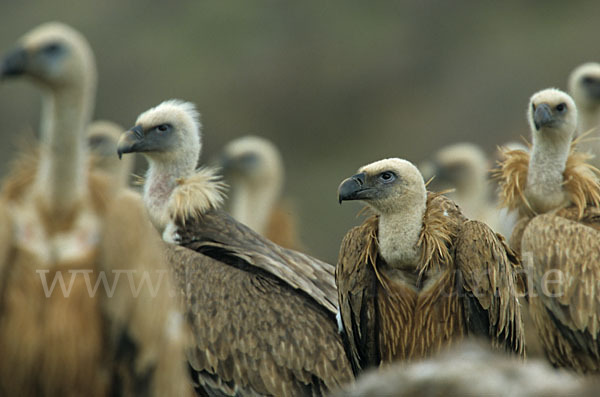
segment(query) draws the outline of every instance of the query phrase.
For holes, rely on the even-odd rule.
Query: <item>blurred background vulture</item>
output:
[[[43,94],[39,145],[33,145],[16,159],[11,172],[4,180],[0,197],[0,355],[0,396],[29,396],[184,395],[188,387],[183,359],[183,331],[177,310],[169,296],[170,289],[167,270],[161,258],[160,241],[147,219],[141,199],[132,192],[112,188],[106,175],[89,171],[86,129],[93,111],[96,81],[94,57],[86,40],[76,31],[60,23],[49,23],[38,27],[24,36],[13,51],[3,59],[0,72],[3,78],[26,76]],[[155,288],[144,286],[143,277],[149,277]]]
[[[577,125],[577,109],[571,97],[558,89],[546,89],[535,94],[530,98],[527,115],[532,134],[533,146],[529,153],[519,150],[507,151],[498,171],[502,186],[502,201],[507,208],[519,210],[520,219],[511,238],[511,245],[521,253],[528,277],[529,310],[541,342],[551,362],[557,366],[571,368],[579,372],[597,372],[600,368],[600,306],[598,288],[600,277],[600,251],[598,247],[600,239],[600,188],[597,169],[587,163],[588,154],[575,152],[573,139]]]
[[[117,188],[123,188],[128,187],[134,164],[134,156],[130,156],[120,161],[117,155],[117,144],[121,133],[126,130],[116,123],[106,120],[97,120],[92,122],[88,125],[87,132],[88,145],[91,155],[92,166],[96,169],[105,172],[112,180],[110,184]]]
[[[186,306],[186,317],[193,327],[194,343],[188,353],[189,364],[199,384],[209,392],[219,395],[266,395],[289,396],[322,395],[352,380],[352,372],[335,323],[336,297],[332,266],[297,252],[281,248],[219,210],[224,197],[220,180],[210,168],[195,170],[201,148],[199,116],[193,104],[171,99],[139,115],[134,127],[120,138],[119,154],[137,152],[143,153],[149,162],[144,189],[144,200],[153,224],[163,233],[163,239],[175,243],[168,252],[178,286]]]
[[[502,236],[496,234],[485,224],[465,218],[455,204],[443,195],[427,192],[423,178],[415,166],[407,161],[395,158],[378,161],[360,168],[357,174],[343,181],[338,189],[339,201],[363,200],[375,214],[347,233],[341,245],[336,272],[341,321],[349,346],[353,366],[358,370],[394,361],[427,357],[447,345],[468,335],[485,336],[496,347],[522,354],[524,349],[523,332],[517,284],[518,259],[506,245]]]
[[[225,146],[220,155],[220,166],[229,188],[227,208],[232,217],[277,244],[286,248],[299,249],[301,245],[297,234],[296,221],[292,213],[290,204],[283,201],[282,195],[285,172],[281,154],[275,144],[267,139],[255,136],[247,136],[231,141]]]

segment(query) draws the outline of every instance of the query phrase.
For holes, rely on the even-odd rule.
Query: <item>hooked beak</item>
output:
[[[27,51],[23,48],[17,48],[8,53],[3,59],[0,68],[0,79],[13,76],[18,76],[25,73],[27,61]]]
[[[143,129],[141,125],[137,125],[129,130],[122,134],[118,142],[117,149],[117,153],[120,159],[122,158],[122,154],[129,153],[137,152],[141,142],[143,141],[144,137]]]
[[[551,110],[549,104],[543,103],[536,107],[533,117],[536,131],[545,126],[551,125],[554,121]]]
[[[340,205],[344,201],[357,200],[370,198],[367,193],[373,190],[373,189],[365,186],[366,174],[363,172],[346,179],[341,183],[338,189],[338,198]]]

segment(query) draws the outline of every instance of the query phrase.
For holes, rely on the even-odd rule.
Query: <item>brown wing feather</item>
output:
[[[530,284],[533,288],[530,295],[531,312],[540,337],[550,359],[555,365],[570,367],[580,372],[600,371],[600,348],[598,340],[600,332],[600,294],[598,283],[600,279],[600,233],[597,222],[593,227],[553,213],[536,216],[528,225],[523,235],[523,259],[527,266],[530,277]],[[598,209],[585,211],[584,218],[591,222],[598,214]],[[558,214],[578,217],[578,209],[560,210]]]
[[[178,231],[181,245],[200,252],[226,260],[240,261],[244,264],[261,269],[287,283],[292,287],[302,291],[314,299],[332,314],[336,314],[337,293],[335,288],[334,269],[332,265],[298,252],[280,247],[232,218],[224,212],[219,210],[209,210],[197,219],[187,219],[184,224],[178,224]]]
[[[229,395],[236,393],[286,396],[321,395],[351,380],[352,373],[339,335],[329,313],[314,301],[298,293],[281,280],[235,267],[183,247],[171,246],[168,250],[169,262],[175,266],[174,272],[178,286],[182,290],[186,308],[186,316],[193,328],[195,345],[188,354],[190,364],[202,385]]]
[[[523,355],[524,343],[524,336],[521,312],[518,296],[518,272],[521,266],[516,256],[506,244],[503,237],[494,233],[488,226],[478,221],[467,221],[463,225],[456,242],[456,263],[463,281],[463,287],[466,293],[465,300],[467,326],[473,332],[484,332],[491,337],[495,345],[504,347]],[[476,307],[471,306],[476,302]]]
[[[369,367],[378,365],[380,361],[378,341],[378,316],[376,303],[378,286],[377,278],[371,262],[377,257],[377,232],[378,218],[374,216],[367,219],[362,225],[353,228],[345,235],[340,248],[339,257],[336,269],[336,284],[338,289],[339,311],[344,330],[348,350],[355,374]]]

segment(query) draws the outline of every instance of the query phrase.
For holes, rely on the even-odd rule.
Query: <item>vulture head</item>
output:
[[[590,109],[594,109],[600,106],[600,63],[589,62],[579,66],[572,72],[569,78],[569,91],[579,107]]]
[[[411,163],[405,160],[396,158],[391,158],[378,161],[361,167],[356,175],[346,179],[341,183],[338,189],[339,202],[347,200],[362,200],[380,214],[392,214],[407,211],[413,212],[411,209],[423,207],[426,201],[426,189],[423,178],[418,169]]]
[[[134,127],[122,134],[118,143],[117,152],[120,158],[124,153],[142,153],[148,160],[151,165],[167,165],[176,167],[178,176],[185,176],[185,174],[193,172],[196,166],[201,149],[200,128],[199,114],[193,103],[178,100],[168,100],[142,113],[137,119]]]
[[[28,33],[19,40],[18,46],[5,56],[0,67],[0,77],[5,78],[21,76],[28,76],[36,83],[53,90],[57,90],[74,86],[78,87],[95,78],[95,63],[93,53],[87,41],[80,33],[68,26],[57,22],[52,22],[41,25]]]
[[[537,140],[566,142],[570,142],[574,135],[577,125],[577,109],[573,100],[569,95],[557,89],[544,89],[536,93],[530,99],[527,116],[533,135],[534,145]]]
[[[115,151],[117,150],[117,143],[124,129],[115,123],[105,120],[99,120],[91,123],[88,127],[88,145],[90,148],[91,152],[102,158],[107,158],[109,157],[114,158]]]
[[[283,177],[283,168],[281,156],[278,150],[273,143],[266,139],[255,136],[247,136],[234,140],[226,145],[221,154],[220,161],[220,165],[226,177],[231,180],[249,184],[258,187],[267,183],[280,185]]]

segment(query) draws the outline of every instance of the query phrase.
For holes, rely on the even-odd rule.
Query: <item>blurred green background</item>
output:
[[[565,89],[568,73],[581,62],[600,59],[600,1],[321,1],[153,1],[131,0],[3,1],[0,6],[0,51],[7,52],[21,35],[40,23],[54,19],[73,25],[87,37],[96,53],[99,75],[96,115],[130,127],[139,113],[169,97],[194,101],[201,111],[204,128],[204,160],[211,159],[228,140],[249,133],[271,138],[282,150],[287,169],[286,192],[298,212],[302,239],[311,254],[335,263],[340,242],[347,229],[360,221],[355,215],[362,205],[355,203],[337,205],[336,190],[340,180],[353,174],[359,166],[385,157],[398,156],[417,162],[445,144],[467,140],[480,144],[490,153],[500,143],[528,134],[524,114],[529,95],[550,85]],[[27,82],[7,82],[0,85],[1,154],[0,171],[4,174],[20,134],[38,127],[39,93]]]

